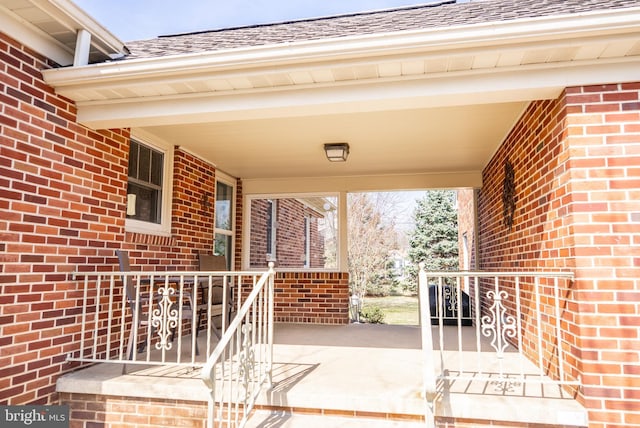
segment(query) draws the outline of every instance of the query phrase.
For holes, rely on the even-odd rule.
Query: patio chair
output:
[[[149,292],[138,292],[138,296],[136,296],[136,288],[145,284],[149,284],[149,281],[135,281],[132,276],[122,275],[122,281],[127,302],[132,314],[132,320],[137,319],[137,329],[132,324],[127,346],[127,359],[132,359],[136,332],[142,326],[147,326],[152,329],[151,337],[155,328],[150,324],[148,312],[152,310],[152,306],[160,301],[161,296],[155,291],[152,297]],[[187,320],[191,321],[193,318],[193,304],[190,292],[183,292],[183,304],[181,320]],[[119,262],[119,268],[121,272],[131,272],[130,261],[128,252],[124,250],[116,250],[116,254]],[[143,352],[146,346],[144,339],[138,347],[138,353]],[[175,328],[172,329],[171,341],[173,341],[175,334]],[[195,350],[197,355],[199,355],[198,345],[196,340]],[[164,284],[165,280],[163,277],[159,283]],[[197,329],[192,329],[197,338]],[[125,369],[123,366],[123,374]],[[178,309],[174,307],[171,309]]]
[[[232,300],[231,284],[227,283],[226,298],[226,307],[223,306],[225,303],[223,298],[224,288],[223,278],[219,277],[211,277],[212,288],[211,309],[211,318],[225,317],[226,325],[228,325],[233,307]],[[199,270],[205,272],[227,271],[227,264],[225,256],[202,254],[198,254]],[[202,303],[198,305],[199,325],[202,316],[206,316],[208,309],[206,302],[208,298],[209,277],[204,277],[199,279],[200,293],[202,296]],[[213,318],[211,321],[211,327],[215,335],[220,339],[222,332],[218,328]]]

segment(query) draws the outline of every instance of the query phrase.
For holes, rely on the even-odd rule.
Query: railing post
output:
[[[425,270],[425,263],[421,262],[419,266],[418,283],[419,303],[420,310],[419,310],[421,330],[421,334],[423,358],[423,374],[425,406],[425,419],[427,427],[431,428],[435,426],[435,408],[436,396],[435,367],[434,361],[432,333],[430,317],[429,287]]]
[[[268,266],[269,268],[269,278],[267,283],[268,289],[267,288],[268,298],[268,327],[267,325],[268,345],[267,382],[267,388],[271,388],[273,385],[272,373],[273,361],[273,346],[274,324],[274,296],[275,292],[274,288],[275,272],[275,266],[274,262],[269,262]]]

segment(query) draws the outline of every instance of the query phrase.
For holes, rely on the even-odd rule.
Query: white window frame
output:
[[[277,199],[269,199],[270,207],[270,224],[268,225],[270,233],[270,239],[268,242],[270,250],[266,254],[267,261],[277,261],[277,239],[276,241],[278,227],[277,220]]]
[[[311,259],[311,219],[309,216],[305,216],[305,231],[304,229],[305,237],[305,258],[304,267],[308,269],[309,267],[310,269]]]
[[[171,236],[171,221],[173,173],[174,154],[172,145],[152,138],[145,134],[138,131],[131,133],[130,139],[134,140],[141,144],[163,153],[163,174],[162,189],[161,212],[161,221],[159,224],[137,220],[125,218],[125,231],[152,235]],[[128,169],[127,171],[127,184],[128,182]]]

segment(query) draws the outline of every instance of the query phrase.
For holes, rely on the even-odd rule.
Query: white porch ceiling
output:
[[[212,159],[223,170],[233,175],[247,179],[266,179],[341,176],[362,176],[434,174],[480,171],[526,105],[523,101],[498,104],[380,111],[233,121],[148,127],[144,129],[168,142],[185,147],[206,159]],[[347,142],[350,146],[350,154],[346,163],[330,163],[325,156],[322,145],[333,142]]]

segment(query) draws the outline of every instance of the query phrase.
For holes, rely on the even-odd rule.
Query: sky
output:
[[[292,20],[354,12],[375,10],[430,2],[431,0],[225,0],[74,0],[74,2],[124,42],[152,38],[162,35],[174,34]]]

